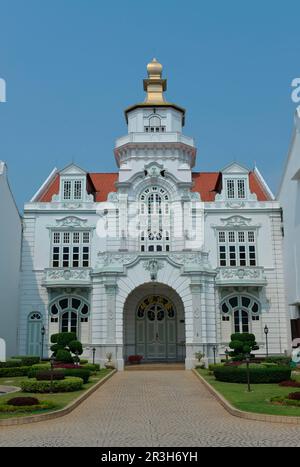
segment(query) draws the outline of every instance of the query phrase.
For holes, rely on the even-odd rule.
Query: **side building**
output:
[[[17,333],[18,329],[19,289],[21,247],[22,225],[20,216],[9,185],[7,177],[7,168],[4,162],[0,161],[0,217],[1,221],[0,228],[0,339],[2,339],[0,346],[0,359],[3,358],[3,340],[5,341],[6,349],[6,356],[17,355]]]
[[[292,139],[284,169],[278,196],[283,212],[284,255],[285,282],[286,286],[287,301],[289,310],[289,318],[291,322],[291,327],[292,339],[300,338],[300,117],[296,111],[294,119],[294,125]]]

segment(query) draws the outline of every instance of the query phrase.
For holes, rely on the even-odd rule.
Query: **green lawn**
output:
[[[263,414],[297,416],[300,416],[300,407],[289,407],[273,405],[269,402],[271,397],[278,396],[285,396],[292,392],[296,392],[300,391],[300,388],[291,388],[281,387],[277,384],[255,384],[251,385],[251,392],[249,393],[245,384],[228,383],[216,381],[215,377],[209,374],[208,370],[204,370],[198,369],[199,374],[230,402],[232,406],[243,411]],[[300,380],[300,375],[294,376],[293,374],[293,379]]]
[[[41,401],[47,400],[52,402],[56,405],[54,409],[39,411],[35,411],[28,413],[18,414],[14,413],[10,414],[4,413],[0,413],[0,419],[8,418],[21,417],[32,415],[39,413],[43,413],[50,412],[54,410],[58,410],[63,408],[68,405],[71,401],[76,399],[95,384],[111,372],[111,370],[105,369],[101,369],[100,371],[90,377],[89,383],[84,385],[82,390],[73,392],[65,393],[46,394],[26,393],[21,392],[21,391],[10,394],[5,395],[0,397],[0,404],[2,404],[13,397],[24,396],[33,397],[37,398]],[[19,387],[21,382],[28,377],[18,377],[10,378],[12,377],[0,378],[0,385],[15,386]]]

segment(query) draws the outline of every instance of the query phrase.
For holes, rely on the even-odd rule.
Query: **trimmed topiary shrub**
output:
[[[83,365],[87,364],[88,362],[88,360],[86,359],[80,359],[80,364]]]
[[[65,377],[65,372],[61,370],[57,369],[59,370],[53,370],[53,372],[50,371],[52,370],[42,371],[37,371],[35,377],[38,381],[51,381],[51,377],[53,381],[56,380],[63,380]]]
[[[53,381],[52,388],[54,393],[63,392],[70,392],[77,391],[82,389],[83,383],[82,378],[76,377],[68,377],[61,381]],[[29,379],[21,382],[21,388],[23,392],[34,393],[49,393],[51,386],[51,381],[38,381],[35,379]]]
[[[22,360],[12,359],[13,360],[8,360],[5,362],[0,362],[0,368],[14,368],[24,366],[26,365],[22,365]]]
[[[14,359],[21,360],[22,362],[22,366],[31,366],[40,362],[40,357],[38,356],[28,356],[24,355],[26,356],[16,356],[11,358]]]
[[[39,404],[39,400],[33,397],[16,397],[11,399],[10,399],[7,401],[6,402],[7,405],[20,406],[28,406],[37,405]]]
[[[216,369],[225,366],[222,364],[210,364],[208,365],[208,369],[211,373],[212,372]]]
[[[14,413],[18,414],[19,413],[35,412],[53,409],[57,407],[56,406],[53,402],[45,401],[41,401],[38,405],[20,406],[15,406],[7,404],[1,404],[0,407],[0,413],[8,413],[6,414]]]
[[[258,368],[259,367],[251,368],[250,364],[250,382],[253,384],[258,384],[279,383],[286,380],[290,379],[291,373],[291,369],[287,367],[276,367],[264,368],[266,367]],[[219,381],[234,383],[247,383],[247,368],[234,367],[224,366],[214,370],[214,374],[215,378]]]
[[[80,368],[87,370],[89,370],[91,372],[95,372],[100,371],[100,364],[93,364],[87,363],[89,364],[85,364]]]
[[[65,368],[64,373],[66,377],[72,376],[78,377],[83,379],[84,384],[88,383],[90,375],[90,371],[85,369],[80,369],[81,368],[77,369],[66,369]]]
[[[30,367],[18,367],[14,368],[0,368],[0,378],[5,377],[16,377],[27,376],[29,371]]]
[[[278,364],[282,366],[283,365],[289,365],[291,360],[291,358],[286,356],[269,356],[271,357],[267,357],[264,359],[264,363],[269,363]]]
[[[58,349],[56,355],[56,360],[60,362],[68,363],[72,363],[73,362],[73,358],[71,354],[68,350],[64,349]]]
[[[50,370],[51,367],[50,364],[46,363],[36,364],[29,368],[27,376],[29,377],[27,378],[35,378],[37,372],[42,371],[46,371]]]
[[[231,335],[231,341],[228,346],[233,350],[230,355],[233,359],[244,360],[246,354],[251,354],[251,351],[260,349],[256,342],[254,334],[246,333],[235,333]]]
[[[56,334],[51,336],[51,340],[52,344],[51,349],[53,353],[56,360],[65,363],[69,363],[74,362],[74,357],[72,357],[72,353],[74,354],[77,352],[80,356],[83,352],[82,344],[78,341],[75,333],[71,332],[64,332]]]

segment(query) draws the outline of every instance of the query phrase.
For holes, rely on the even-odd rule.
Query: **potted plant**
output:
[[[131,355],[129,356],[128,357],[128,362],[131,364],[140,364],[141,360],[142,362],[143,356],[141,355]]]
[[[112,356],[113,356],[112,352],[110,352],[106,353],[106,355],[107,361],[104,366],[108,369],[114,369],[115,367],[112,361]]]
[[[196,366],[196,368],[203,368],[205,367],[204,363],[201,363],[202,358],[206,357],[205,356],[205,354],[199,351],[195,353],[195,357],[197,361]]]

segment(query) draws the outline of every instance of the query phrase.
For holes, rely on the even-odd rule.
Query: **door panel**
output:
[[[41,343],[41,322],[37,322],[33,321],[28,323],[28,354],[34,356],[39,356],[41,351],[40,347]]]

